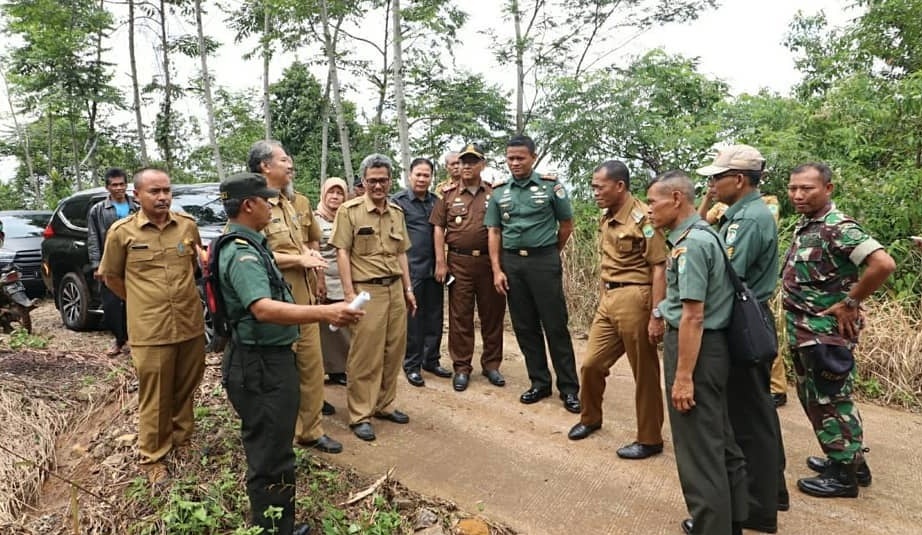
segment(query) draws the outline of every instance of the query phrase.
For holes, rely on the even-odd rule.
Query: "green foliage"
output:
[[[31,334],[22,328],[17,328],[10,334],[9,343],[9,347],[14,350],[25,349],[43,349],[47,347],[48,343],[48,339],[39,335]]]

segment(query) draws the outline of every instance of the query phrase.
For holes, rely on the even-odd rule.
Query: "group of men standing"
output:
[[[402,370],[411,385],[424,386],[421,370],[451,379],[454,390],[465,391],[473,371],[475,305],[479,315],[483,345],[480,368],[489,383],[502,388],[502,334],[506,303],[531,385],[519,398],[527,405],[551,396],[554,382],[565,410],[581,415],[568,438],[583,440],[602,426],[602,397],[611,367],[626,353],[635,379],[636,438],[616,452],[624,459],[643,459],[663,452],[663,400],[657,344],[662,342],[666,397],[680,480],[691,517],[681,523],[686,533],[736,534],[743,528],[777,532],[777,511],[789,508],[780,427],[769,388],[771,361],[745,367],[733,359],[725,337],[734,295],[723,256],[753,291],[770,319],[767,303],[777,287],[778,251],[777,224],[758,191],[765,161],[755,148],[739,145],[720,150],[713,164],[697,171],[709,180],[712,194],[729,207],[717,221],[717,233],[697,214],[693,181],[676,170],[656,177],[647,190],[648,205],[631,194],[628,168],[612,159],[596,167],[590,185],[599,208],[600,297],[579,375],[570,336],[560,254],[573,230],[573,213],[565,187],[554,178],[535,173],[536,149],[531,138],[516,135],[505,146],[510,179],[484,183],[485,152],[474,142],[448,157],[449,180],[430,191],[435,164],[421,157],[410,163],[408,188],[390,197],[393,163],[382,154],[365,157],[358,175],[365,192],[340,205],[328,243],[335,248],[345,301],[319,306],[325,262],[316,251],[320,234],[306,199],[292,192],[293,162],[279,143],[261,140],[251,147],[247,172],[229,177],[220,187],[232,237],[220,247],[219,278],[233,332],[223,359],[222,377],[230,399],[241,418],[253,523],[283,533],[302,533],[294,527],[294,443],[336,454],[343,446],[322,431],[323,367],[317,322],[353,327],[346,367],[349,425],[358,439],[376,440],[372,417],[406,425],[410,417],[396,408],[396,380]],[[857,496],[857,486],[871,483],[863,453],[860,419],[850,397],[855,371],[852,352],[861,326],[860,302],[880,286],[895,267],[883,247],[831,204],[831,170],[816,163],[800,166],[791,173],[788,196],[801,218],[782,268],[783,298],[800,399],[827,458],[811,457],[806,463],[821,475],[798,480],[798,489],[815,496]],[[188,441],[192,431],[192,396],[204,369],[201,305],[195,283],[201,242],[193,219],[170,211],[170,178],[161,170],[143,169],[134,176],[138,208],[126,214],[116,190],[101,210],[113,209],[97,272],[112,293],[127,303],[127,336],[115,338],[119,349],[129,339],[140,382],[139,449],[151,483],[160,484],[169,477],[162,458]],[[450,371],[439,364],[444,286],[448,288]],[[363,311],[347,307],[363,291],[372,297]],[[263,515],[271,507],[282,508],[281,525]],[[156,309],[161,323],[142,321]]]

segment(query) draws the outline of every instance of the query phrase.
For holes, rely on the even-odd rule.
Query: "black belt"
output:
[[[519,256],[526,257],[532,255],[544,254],[548,253],[553,250],[557,250],[557,245],[548,245],[548,246],[533,248],[527,248],[505,249],[503,250],[507,253]]]
[[[384,286],[388,286],[401,278],[401,275],[392,275],[394,276],[382,277],[374,278],[362,281],[356,281],[357,283],[364,284],[380,285]]]
[[[621,282],[603,281],[604,286],[608,290],[626,287],[629,286],[650,286],[652,283],[627,282]]]
[[[449,247],[449,251],[453,253],[469,256],[479,257],[485,254],[485,251],[478,249],[464,249],[452,247]]]

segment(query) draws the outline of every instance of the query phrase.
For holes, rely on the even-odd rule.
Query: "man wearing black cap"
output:
[[[233,237],[222,237],[219,247],[210,254],[218,254],[219,290],[232,331],[222,362],[222,382],[234,407],[241,419],[241,435],[247,459],[247,493],[250,500],[252,523],[268,532],[301,535],[310,532],[307,526],[294,527],[295,457],[292,446],[299,405],[299,376],[292,344],[300,337],[298,325],[323,321],[339,326],[355,323],[364,312],[350,310],[345,303],[326,305],[295,305],[292,295],[267,247],[267,238],[259,232],[271,221],[271,206],[267,200],[278,196],[280,191],[269,188],[264,177],[255,173],[239,173],[228,178],[219,188],[229,221],[226,233]],[[265,516],[270,507],[281,508],[281,518],[275,519]]]
[[[361,176],[357,175],[354,180],[353,185],[353,193],[351,198],[362,197],[365,193],[365,187]]]
[[[429,221],[435,226],[434,238],[436,263],[435,280],[443,283],[451,277],[455,280],[449,287],[449,351],[454,367],[453,387],[457,391],[464,391],[468,385],[474,348],[474,324],[473,317],[475,300],[480,321],[483,350],[480,361],[483,375],[495,386],[505,386],[505,380],[498,369],[502,360],[505,300],[492,285],[493,277],[488,251],[488,236],[484,221],[486,207],[492,193],[491,186],[482,182],[481,175],[484,165],[484,153],[480,144],[467,144],[460,154],[461,168],[460,183],[447,185],[442,191],[442,197],[436,204]]]

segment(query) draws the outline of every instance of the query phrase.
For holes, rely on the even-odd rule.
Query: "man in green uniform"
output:
[[[659,357],[655,345],[665,332],[662,315],[655,306],[665,297],[665,265],[667,249],[663,232],[655,229],[647,219],[647,206],[630,193],[628,168],[621,161],[611,160],[602,163],[594,172],[591,185],[597,205],[605,211],[599,221],[600,281],[600,302],[590,328],[588,344],[581,369],[581,421],[571,429],[568,436],[571,440],[581,440],[602,426],[602,403],[606,379],[612,367],[626,352],[635,380],[636,441],[617,450],[619,458],[642,459],[661,453],[663,448],[662,425],[664,420]]]
[[[134,175],[134,190],[141,210],[112,224],[108,231],[98,271],[111,291],[126,302],[128,336],[139,384],[139,419],[138,442],[142,467],[153,485],[163,484],[170,476],[163,461],[172,449],[187,443],[194,429],[193,398],[204,371],[204,315],[195,276],[197,267],[195,249],[201,242],[195,219],[186,214],[170,211],[172,196],[169,175],[161,170],[146,167]]]
[[[512,177],[508,181],[495,184],[484,221],[487,228],[491,265],[496,291],[507,297],[510,314],[517,341],[525,359],[531,385],[519,398],[522,403],[531,404],[551,395],[551,379],[545,348],[546,339],[556,376],[556,384],[566,411],[580,413],[579,387],[571,338],[568,326],[568,314],[562,284],[562,270],[560,254],[572,232],[572,209],[565,188],[552,177],[541,176],[533,170],[536,157],[534,140],[519,134],[507,141],[506,158]]]
[[[802,492],[819,497],[858,497],[858,485],[866,486],[871,483],[871,474],[863,455],[863,431],[858,410],[851,398],[856,370],[853,353],[862,324],[860,303],[880,287],[895,269],[895,263],[880,243],[865,232],[857,222],[837,209],[830,199],[834,188],[831,169],[823,163],[809,163],[796,167],[789,176],[788,193],[795,210],[802,215],[795,228],[793,240],[785,258],[782,274],[783,295],[788,341],[792,351],[799,399],[811,423],[826,458],[808,457],[807,466],[821,473],[818,477],[800,479],[797,486]]]
[[[778,253],[777,227],[771,212],[762,199],[758,186],[761,181],[765,160],[756,148],[746,145],[731,145],[720,150],[712,164],[697,170],[698,174],[708,177],[710,186],[715,192],[717,199],[729,207],[718,219],[720,235],[726,246],[725,252],[738,276],[746,282],[760,302],[774,330],[774,316],[768,304],[777,287]],[[790,508],[784,477],[784,451],[779,420],[770,392],[772,362],[777,358],[751,366],[732,362],[727,387],[729,415],[736,441],[746,458],[749,499],[749,517],[743,524],[744,528],[770,533],[777,532],[777,510]]]
[[[271,206],[268,199],[278,196],[279,192],[268,187],[264,177],[255,173],[238,173],[221,183],[220,192],[229,221],[226,232],[238,236],[225,242],[218,253],[219,288],[232,331],[222,362],[222,382],[234,407],[241,419],[241,433],[248,464],[246,487],[251,506],[251,522],[268,533],[305,535],[310,529],[306,526],[294,527],[295,461],[292,444],[299,405],[299,383],[295,355],[291,346],[298,340],[298,325],[324,321],[340,326],[356,322],[363,312],[349,310],[345,304],[305,306],[295,305],[292,295],[267,246],[267,239],[260,232],[271,220]],[[266,512],[271,507],[281,508],[281,518],[268,518]]]
[[[393,166],[391,159],[379,154],[372,154],[362,161],[360,171],[366,190],[365,195],[346,202],[337,211],[329,244],[337,248],[337,259],[346,303],[351,302],[363,290],[372,297],[366,306],[367,317],[355,327],[347,359],[347,396],[350,426],[357,437],[368,442],[376,439],[370,420],[371,416],[403,425],[409,423],[409,416],[395,408],[396,382],[402,367],[407,345],[407,313],[416,314],[416,305],[406,252],[410,246],[403,210],[387,200]]]
[[[656,178],[648,189],[648,215],[655,228],[668,229],[667,239],[671,250],[666,267],[667,297],[658,306],[666,322],[663,363],[669,414],[679,479],[691,518],[680,523],[686,533],[698,535],[735,535],[743,533],[740,524],[747,517],[747,497],[745,461],[734,439],[728,415],[726,385],[731,363],[724,330],[729,324],[733,306],[733,288],[723,260],[722,242],[696,212],[694,187],[690,179],[681,171],[670,171]]]
[[[304,220],[300,218],[293,198],[286,197],[285,190],[289,190],[294,171],[291,158],[277,141],[260,140],[252,145],[248,155],[248,167],[251,172],[262,174],[272,188],[280,190],[280,194],[270,199],[272,207],[272,218],[262,231],[268,240],[269,246],[286,280],[290,285],[296,303],[306,305],[316,304],[316,287],[311,288],[310,273],[316,268],[325,268],[327,264],[318,251],[305,245],[305,236],[309,242],[319,240],[319,233],[304,232],[304,227],[308,226],[319,229],[308,206],[302,209]],[[318,325],[314,323],[302,326],[295,350],[297,355],[300,380],[300,409],[295,431],[295,440],[300,445],[333,454],[342,452],[342,444],[325,434],[322,423],[321,415],[324,404],[323,393],[324,374]]]

